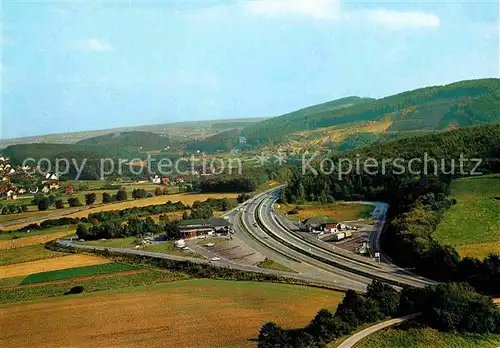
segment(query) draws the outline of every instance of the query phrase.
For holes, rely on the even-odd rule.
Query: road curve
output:
[[[417,313],[409,315],[403,317],[392,319],[376,324],[356,333],[348,338],[339,345],[338,344],[337,348],[351,348],[363,339],[372,334],[378,331],[383,329],[415,318],[421,315],[423,313]]]
[[[378,264],[363,257],[339,248],[333,248],[327,243],[320,241],[315,238],[296,232],[286,224],[290,221],[280,221],[282,217],[274,212],[273,207],[273,203],[278,199],[280,187],[272,192],[270,198],[268,195],[257,197],[257,203],[254,214],[260,222],[260,227],[265,230],[271,236],[288,248],[312,257],[324,263],[331,265],[348,273],[351,273],[350,278],[354,278],[361,282],[371,282],[371,279],[377,279],[391,283],[398,286],[408,285],[417,287],[421,287],[435,283],[434,281],[418,276],[411,274],[405,270],[393,265]],[[383,219],[385,221],[385,213]]]

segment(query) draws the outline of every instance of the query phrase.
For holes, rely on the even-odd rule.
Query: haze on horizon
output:
[[[0,42],[3,57],[0,63],[2,108],[1,138],[6,138],[196,120],[275,116],[307,106],[352,95],[377,98],[421,87],[483,77],[499,77],[499,6],[498,2],[480,3],[403,3],[345,2],[322,0],[295,0],[291,1],[240,1],[228,3],[142,3],[138,2],[116,3],[99,2],[79,3],[3,3]]]

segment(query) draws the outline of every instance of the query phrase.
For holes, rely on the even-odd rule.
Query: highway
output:
[[[373,260],[331,245],[316,238],[306,233],[297,232],[295,224],[273,210],[273,206],[279,195],[279,187],[257,195],[225,215],[233,225],[234,233],[233,238],[266,257],[279,263],[295,271],[296,273],[261,268],[254,265],[243,264],[229,260],[223,257],[216,261],[205,259],[183,257],[132,249],[106,248],[114,252],[147,256],[182,261],[189,261],[197,263],[208,263],[223,267],[229,267],[234,269],[278,275],[346,289],[364,291],[374,278],[391,284],[397,288],[405,286],[423,287],[435,282],[418,276],[389,263],[378,263]],[[380,250],[378,240],[385,223],[385,217],[387,210],[387,204],[378,203],[370,203],[375,206],[376,218],[380,221],[375,226],[372,235],[373,250]],[[72,243],[71,239],[62,239],[61,244],[78,248],[104,250],[105,248]]]
[[[256,196],[242,206],[240,225],[243,225],[239,232],[246,233],[248,237],[257,241],[268,249],[268,257],[274,259],[272,254],[285,255],[306,264],[315,271],[320,270],[328,273],[329,277],[337,278],[339,282],[346,282],[357,286],[361,284],[368,285],[372,279],[378,279],[400,287],[406,285],[420,287],[435,283],[433,281],[411,274],[405,270],[391,264],[379,264],[374,261],[339,248],[334,248],[330,245],[306,234],[294,231],[295,225],[275,212],[272,207],[278,196],[280,188]],[[378,229],[382,230],[385,220],[386,209],[379,203],[375,209],[380,211]],[[233,212],[232,217],[234,222],[236,212]],[[307,272],[307,270],[299,270],[299,272]]]

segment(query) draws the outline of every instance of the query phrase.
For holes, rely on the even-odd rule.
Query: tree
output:
[[[222,206],[221,210],[224,211],[225,211],[229,210],[230,206],[229,200],[226,198],[225,197],[222,201]]]
[[[117,201],[124,201],[128,199],[127,194],[127,192],[123,189],[121,189],[117,191],[116,198]]]
[[[59,199],[55,201],[55,205],[56,209],[60,209],[64,208],[64,204],[62,199]]]
[[[470,285],[453,283],[441,283],[428,289],[427,298],[422,310],[425,321],[435,328],[441,331],[454,331],[487,334],[496,332],[500,323],[500,311],[490,298],[476,293]]]
[[[377,303],[379,310],[386,316],[392,317],[395,316],[398,310],[399,302],[400,298],[398,292],[388,285],[377,280],[374,280],[368,287],[366,295]]]
[[[183,220],[185,220],[189,219],[189,215],[188,215],[187,211],[184,211],[182,217]]]
[[[104,204],[112,202],[112,197],[109,193],[105,192],[102,195],[102,203],[104,203]]]
[[[85,195],[85,203],[86,205],[90,205],[94,203],[95,202],[97,197],[95,193],[89,193]]]
[[[271,348],[282,347],[286,340],[286,332],[279,326],[273,322],[268,322],[261,327],[258,338],[258,348]]]
[[[37,206],[39,211],[44,211],[48,209],[49,207],[49,199],[47,197],[43,197],[43,198],[38,199]]]
[[[71,197],[69,198],[68,199],[68,205],[71,207],[75,207],[82,206],[81,202],[80,202],[78,197]]]
[[[132,192],[132,197],[135,199],[139,199],[144,198],[148,196],[148,192],[146,190],[142,189],[134,189]]]
[[[155,196],[160,196],[164,193],[162,193],[162,189],[159,187],[157,187],[154,192]]]

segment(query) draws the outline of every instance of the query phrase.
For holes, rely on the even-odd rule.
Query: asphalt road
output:
[[[387,281],[393,284],[400,284],[422,287],[433,282],[424,278],[415,276],[400,268],[391,264],[380,264],[366,258],[326,243],[306,234],[295,231],[297,225],[273,211],[273,204],[277,199],[280,188],[276,188],[259,194],[225,215],[232,222],[234,231],[234,239],[268,258],[273,260],[293,270],[297,273],[266,269],[251,265],[237,263],[215,254],[221,259],[213,262],[208,259],[191,258],[131,249],[107,248],[108,250],[121,253],[142,255],[180,261],[188,261],[204,264],[208,263],[219,266],[248,271],[278,275],[343,288],[365,291],[368,284],[375,278]],[[382,203],[369,203],[376,206],[374,211],[380,221],[376,228],[373,241],[374,250],[378,250],[378,239],[385,223],[385,215],[388,207]],[[68,239],[59,241],[64,245],[70,245],[77,248],[102,250],[106,248],[77,244]]]
[[[354,334],[341,343],[337,348],[351,348],[355,346],[358,342],[370,335],[378,331],[383,329],[415,318],[421,315],[421,313],[417,313],[409,315],[403,317],[392,319],[376,324]]]
[[[295,251],[294,256],[298,253],[305,255],[314,255],[316,260],[320,260],[324,264],[336,264],[336,274],[357,282],[367,284],[375,278],[398,284],[420,287],[435,283],[427,279],[410,274],[406,270],[390,265],[380,264],[340,248],[336,248],[311,236],[294,231],[294,224],[275,213],[272,207],[278,196],[279,189],[275,189],[268,195],[262,195],[252,199],[253,203],[245,206],[244,215],[249,215],[259,220],[257,225],[248,226],[245,219],[243,220],[251,233],[262,233],[258,230],[265,229],[264,234],[271,235],[276,242],[282,245],[277,250],[288,255],[292,254],[291,250]],[[385,221],[385,209],[379,225],[381,230]]]

